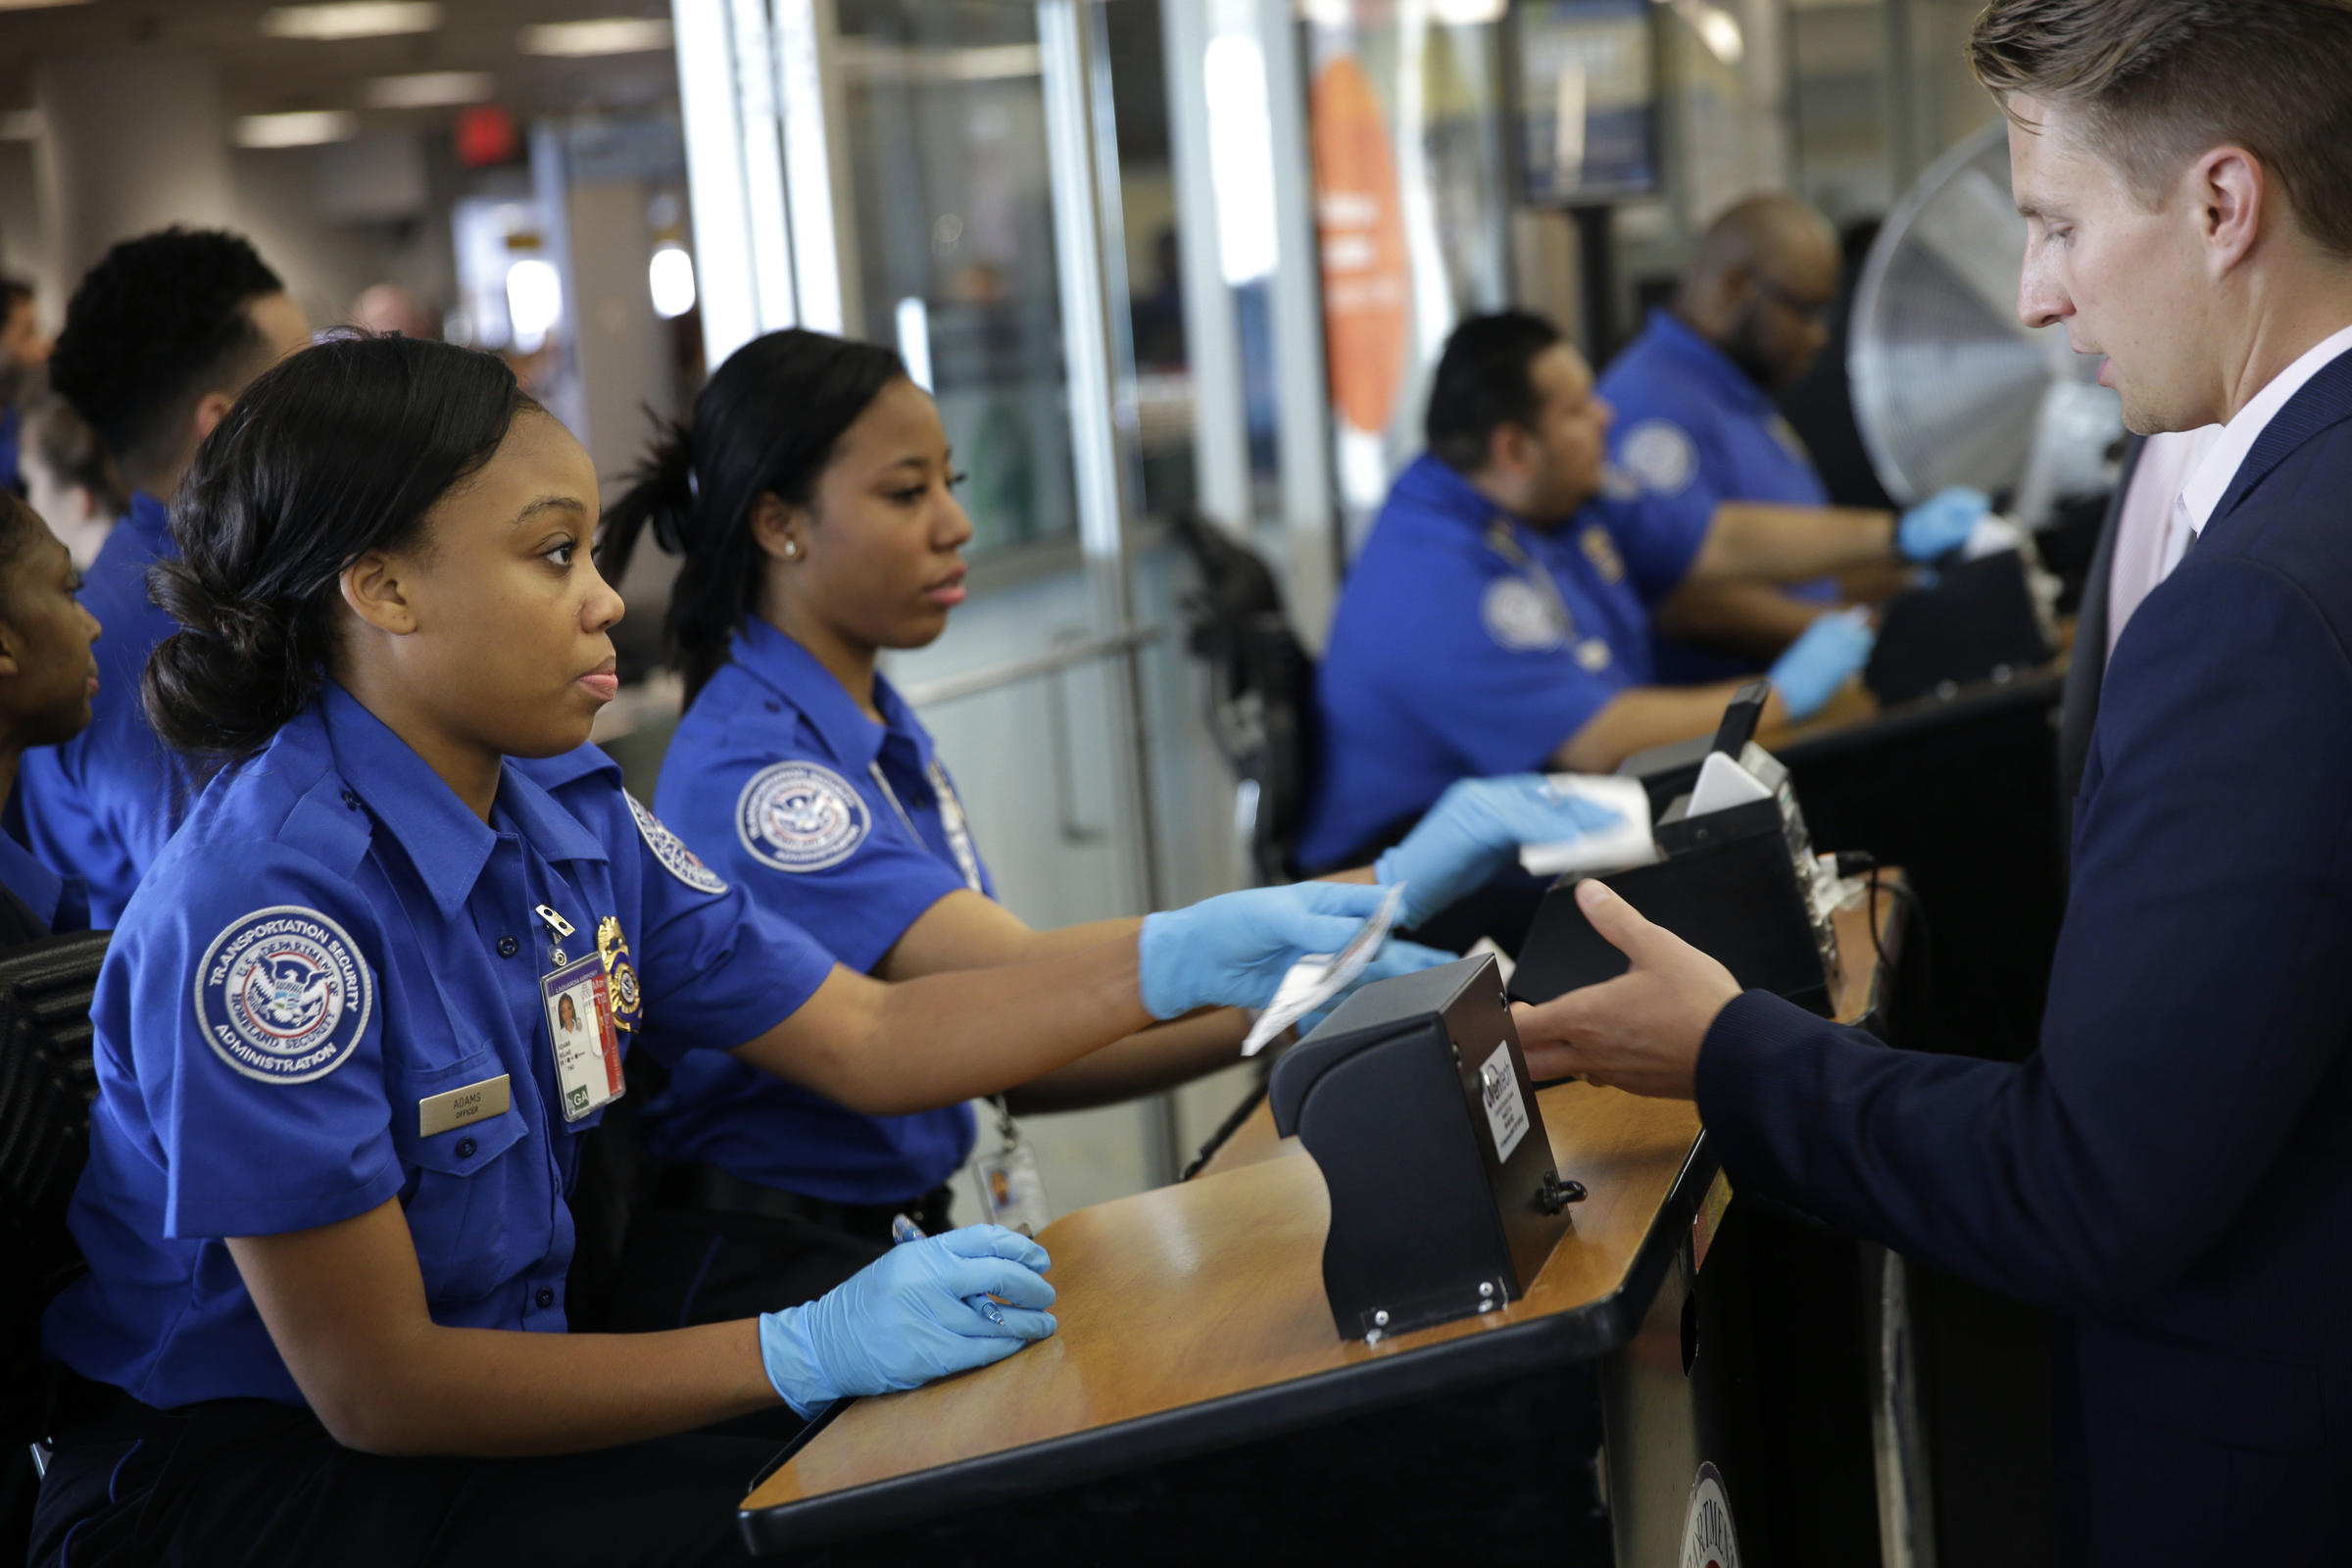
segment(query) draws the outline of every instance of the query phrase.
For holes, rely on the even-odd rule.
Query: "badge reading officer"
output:
[[[858,849],[869,832],[872,818],[864,802],[840,774],[813,762],[797,760],[775,763],[752,777],[739,797],[737,819],[739,838],[749,852],[763,863],[788,872],[814,872],[839,864]]]
[[[698,891],[712,895],[723,894],[728,889],[725,880],[711,869],[680,839],[630,794],[624,791],[624,797],[641,835],[658,859],[677,880]]]
[[[231,923],[214,940],[198,969],[194,1002],[199,1027],[214,1052],[236,1072],[259,1081],[281,1084],[309,1083],[332,1071],[350,1055],[365,1031],[371,1004],[370,977],[344,929],[316,909],[288,906],[258,909]]]

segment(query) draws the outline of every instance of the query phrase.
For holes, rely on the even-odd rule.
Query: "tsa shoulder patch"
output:
[[[371,1007],[371,979],[349,935],[323,913],[302,906],[284,906],[257,909],[228,924],[211,944],[198,969],[193,999],[198,1024],[209,1047],[238,1074],[263,1082],[299,1085],[325,1076],[349,1057],[364,1033]]]
[[[802,760],[775,763],[754,775],[738,798],[737,824],[740,841],[758,860],[783,871],[801,873],[819,871],[837,865],[854,854],[871,829],[871,814],[864,801],[842,775],[823,765]]]
[[[1517,575],[1501,575],[1491,581],[1482,595],[1481,617],[1488,634],[1498,646],[1509,652],[1531,652],[1558,647],[1567,640],[1568,629],[1561,625],[1557,610],[1538,588]]]
[[[1650,492],[1671,499],[1687,491],[1696,477],[1696,450],[1690,436],[1679,425],[1670,420],[1653,418],[1633,426],[1620,447],[1620,464]]]
[[[655,857],[677,880],[700,892],[715,895],[727,892],[727,883],[702,860],[677,835],[663,824],[631,794],[624,790],[623,794],[638,830]]]

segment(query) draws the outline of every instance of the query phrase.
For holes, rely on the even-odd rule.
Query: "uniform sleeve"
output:
[[[1645,603],[1654,607],[1683,583],[1702,548],[1722,497],[1712,480],[1704,434],[1671,417],[1625,415],[1611,433],[1612,459],[1626,492],[1607,507],[1610,529],[1636,587]]]
[[[620,792],[634,828],[624,824],[608,841],[624,849],[620,832],[629,832],[638,849],[634,870],[640,886],[637,967],[643,992],[645,1045],[668,1062],[697,1047],[730,1051],[765,1033],[804,1005],[833,970],[835,958],[794,922],[760,910],[740,884],[721,876],[634,798]]]
[[[761,909],[791,922],[819,940],[845,966],[868,973],[915,921],[941,900],[966,886],[959,871],[911,839],[894,812],[858,782],[813,760],[738,758],[702,771],[690,826],[679,829],[686,839]]]
[[[404,1184],[392,1137],[382,1048],[385,1006],[377,958],[383,948],[374,918],[349,886],[280,846],[237,844],[233,860],[181,859],[177,896],[145,900],[109,954],[95,1018],[103,1048],[129,1066],[165,1161],[165,1234],[176,1238],[278,1234],[339,1222],[378,1206]]]
[[[1755,992],[1733,1002],[1708,1034],[1698,1064],[1698,1105],[1729,1171],[1931,1265],[2065,1313],[2126,1310],[2180,1277],[2244,1223],[2283,1152],[2343,1136],[2340,1091],[2329,1089],[2352,1026],[2352,683],[2338,642],[2292,582],[2253,563],[2189,564],[2143,606],[2119,645],[2104,688],[2093,768],[2103,770],[2079,812],[2073,875],[2037,1054],[2021,1065],[1889,1051]]]
[[[1436,590],[1411,626],[1396,627],[1396,635],[1410,640],[1414,656],[1398,664],[1409,720],[1435,733],[1474,775],[1488,776],[1538,768],[1630,683],[1614,662],[1597,670],[1587,667],[1559,620],[1554,599],[1497,557],[1491,570],[1463,570]]]

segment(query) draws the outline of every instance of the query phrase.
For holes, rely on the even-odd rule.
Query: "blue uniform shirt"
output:
[[[1298,855],[1309,868],[1331,868],[1430,806],[1452,781],[1536,769],[1622,690],[1651,682],[1646,617],[1618,540],[1640,536],[1656,505],[1647,498],[1604,496],[1589,504],[1559,529],[1545,533],[1504,514],[1446,463],[1424,454],[1399,476],[1345,584],[1317,677],[1323,761]]]
[[[735,640],[731,658],[697,695],[669,745],[656,796],[657,808],[685,840],[762,906],[817,934],[846,967],[869,972],[926,909],[964,887],[993,897],[993,885],[967,833],[951,831],[961,812],[926,731],[889,683],[877,676],[874,700],[889,722],[876,726],[836,679],[801,644],[756,619]],[[962,1163],[974,1142],[974,1121],[967,1105],[906,1115],[867,1116],[724,1057],[706,1054],[684,1061],[639,1121],[657,1157],[713,1163],[746,1180],[840,1203],[892,1203],[931,1192]]]
[[[1660,525],[1643,537],[1623,540],[1627,562],[1646,600],[1653,606],[1679,586],[1699,550],[1718,505],[1727,501],[1816,507],[1829,505],[1829,495],[1800,438],[1761,386],[1725,353],[1665,309],[1654,310],[1643,332],[1619,355],[1598,380],[1598,391],[1616,410],[1610,456],[1619,468],[1660,499],[1676,503],[1655,514]],[[1666,684],[1696,684],[1756,673],[1755,660],[1659,637],[1655,649],[1659,678]],[[1825,579],[1789,589],[1796,596],[1830,605],[1838,600],[1838,584]]]
[[[87,895],[78,878],[62,877],[37,858],[18,840],[12,822],[7,830],[0,830],[0,881],[52,934],[89,930]]]
[[[28,847],[55,871],[82,879],[94,927],[115,927],[133,890],[185,814],[190,789],[187,772],[146,722],[140,680],[151,652],[180,626],[149,598],[146,570],[159,560],[177,558],[163,502],[141,492],[133,496],[129,511],[107,538],[85,580],[80,599],[104,626],[94,649],[100,680],[91,724],[72,740],[24,755],[18,791]]]
[[[588,1118],[564,1121],[539,980],[551,967],[550,935],[533,910],[546,904],[573,924],[566,956],[602,956],[617,1019],[666,1061],[753,1040],[802,1005],[831,971],[831,958],[796,928],[760,913],[624,793],[612,762],[591,746],[553,760],[507,762],[490,822],[475,817],[412,750],[348,695],[332,685],[259,755],[210,783],[125,913],[101,973],[93,1011],[98,1081],[89,1161],[72,1201],[71,1226],[91,1269],[52,1303],[43,1322],[47,1354],[160,1408],[225,1396],[302,1402],[220,1238],[318,1228],[401,1200],[434,1321],[449,1326],[562,1332],[574,1231],[565,1198]],[[426,1135],[424,1102],[450,1091],[505,1080],[509,1108]]]
[[[24,487],[21,466],[22,413],[14,406],[0,407],[0,488],[21,493]]]

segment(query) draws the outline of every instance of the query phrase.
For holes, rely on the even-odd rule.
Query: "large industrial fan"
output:
[[[2050,521],[2062,502],[2110,490],[2116,480],[2112,450],[2124,432],[2120,399],[2095,381],[2098,360],[2073,354],[2062,326],[2027,329],[2014,312],[2027,226],[2012,205],[2004,125],[1997,122],[1930,167],[1888,218],[1868,256],[1857,291],[1850,336],[1849,368],[1854,416],[1883,486],[1899,502],[1911,503],[1949,485],[1966,484],[1993,493],[2020,523],[2034,529]]]

